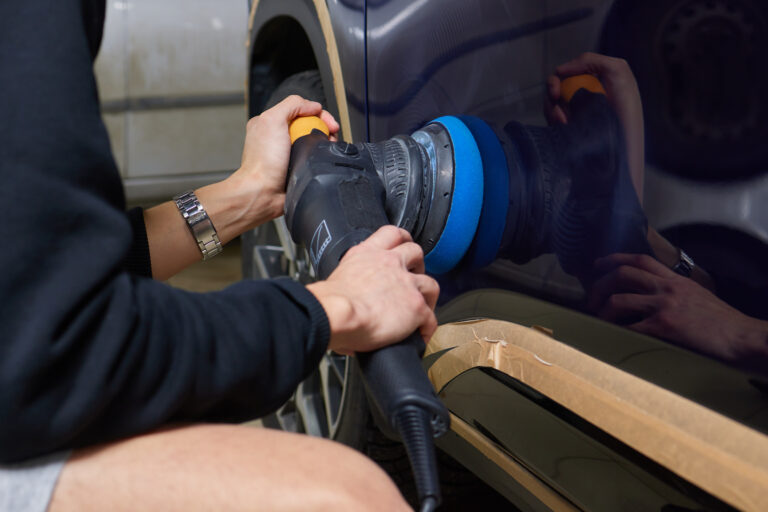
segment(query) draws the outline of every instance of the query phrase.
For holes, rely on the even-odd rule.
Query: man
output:
[[[149,210],[124,213],[124,195],[100,115],[92,65],[100,41],[105,0],[6,0],[0,4],[0,199],[6,210],[0,232],[4,245],[0,286],[4,299],[0,314],[0,464],[0,510],[52,510],[339,509],[406,510],[405,502],[381,470],[359,454],[334,443],[280,432],[194,422],[246,420],[275,409],[316,365],[326,348],[345,353],[372,350],[401,339],[418,327],[427,340],[437,326],[432,310],[439,292],[435,281],[423,275],[423,254],[404,231],[388,226],[348,253],[328,280],[303,287],[291,281],[243,282],[217,293],[195,294],[171,288],[149,277],[164,279],[201,257],[201,248],[175,203],[169,202]],[[287,124],[297,116],[321,115],[334,133],[339,125],[317,104],[293,96],[248,123],[242,166],[228,180],[200,189],[185,199],[200,202],[222,243],[282,213],[283,188],[290,147]]]

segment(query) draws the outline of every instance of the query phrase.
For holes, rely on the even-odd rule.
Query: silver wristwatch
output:
[[[178,195],[173,198],[181,214],[186,221],[192,235],[195,239],[203,256],[203,260],[207,260],[222,252],[223,249],[215,228],[205,210],[195,195],[194,191],[191,190]]]
[[[678,262],[672,267],[673,271],[685,277],[690,277],[694,269],[695,264],[692,258],[683,251],[682,249],[678,248],[679,254]]]

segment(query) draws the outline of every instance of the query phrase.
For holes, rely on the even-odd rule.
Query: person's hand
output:
[[[749,366],[750,359],[766,361],[768,330],[765,322],[749,317],[730,306],[691,279],[681,276],[648,255],[614,254],[596,261],[595,269],[600,276],[591,287],[588,296],[588,307],[602,319],[624,325],[635,331],[661,338],[742,366]]]
[[[568,124],[568,108],[561,100],[560,84],[563,79],[574,75],[589,74],[595,75],[601,82],[606,92],[608,101],[614,109],[621,123],[624,132],[630,169],[633,185],[642,203],[644,166],[644,125],[641,99],[636,80],[629,66],[625,60],[592,53],[584,53],[575,59],[557,67],[554,74],[547,79],[547,95],[545,103],[545,114],[550,124]]]
[[[291,143],[288,129],[291,122],[298,117],[309,116],[319,116],[329,128],[331,139],[335,141],[339,125],[330,113],[323,110],[321,104],[292,95],[260,115],[248,120],[241,166],[229,179],[249,192],[254,199],[246,215],[250,215],[260,223],[281,216],[285,199],[286,174],[289,162]]]
[[[220,242],[224,245],[241,234],[281,215],[285,200],[286,173],[289,162],[291,145],[289,131],[289,123],[299,116],[317,115],[325,122],[334,140],[340,126],[329,113],[323,110],[319,103],[306,100],[298,96],[291,96],[248,122],[241,167],[226,179],[197,189],[196,194],[216,229]],[[167,202],[143,212],[152,259],[153,278],[166,279],[202,257],[196,242],[190,235],[185,221],[179,215],[175,203]]]
[[[426,342],[431,337],[438,325],[433,311],[439,294],[439,287],[436,281],[424,274],[423,250],[413,242],[407,231],[391,226],[384,226],[366,240],[348,251],[336,269],[327,280],[314,283],[307,286],[324,308],[329,319],[331,330],[330,349],[343,354],[371,351],[402,340],[418,329]]]

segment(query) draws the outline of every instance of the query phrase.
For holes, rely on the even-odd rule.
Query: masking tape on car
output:
[[[429,369],[429,377],[438,393],[455,377],[471,368],[486,367],[498,370],[536,390],[641,453],[713,495],[741,510],[768,510],[768,437],[696,403],[589,356],[557,340],[531,329],[513,323],[494,320],[478,320],[442,325],[430,341],[425,356],[447,350]]]

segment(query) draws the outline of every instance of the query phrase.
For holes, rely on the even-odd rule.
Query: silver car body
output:
[[[185,189],[198,187],[222,178],[239,166],[247,114],[244,101],[247,19],[247,3],[243,0],[109,0],[103,43],[95,67],[101,98],[103,117],[110,135],[113,151],[124,182],[129,203],[148,203],[167,198]]]

